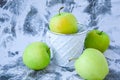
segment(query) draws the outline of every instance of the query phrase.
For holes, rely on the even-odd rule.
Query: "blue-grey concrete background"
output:
[[[102,30],[107,33],[110,37],[111,42],[109,48],[104,54],[108,62],[110,71],[108,75],[106,76],[105,80],[120,80],[120,36],[119,38],[120,30],[120,0],[0,0],[0,80],[84,80],[78,76],[74,69],[58,67],[51,62],[51,63],[46,69],[39,71],[34,71],[29,69],[23,64],[22,60],[22,56],[24,48],[30,43],[34,41],[44,41],[47,28],[49,20],[52,16],[58,13],[58,9],[62,6],[66,7],[61,11],[69,12],[73,13],[76,17],[79,23],[86,25],[89,27],[93,27],[97,29]]]

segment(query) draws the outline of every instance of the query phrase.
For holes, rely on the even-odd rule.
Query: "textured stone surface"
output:
[[[34,71],[29,69],[23,64],[22,60],[22,56],[24,48],[30,43],[34,41],[45,41],[45,36],[48,25],[49,19],[54,15],[58,13],[58,9],[62,6],[66,7],[61,11],[69,12],[73,13],[76,17],[79,22],[79,23],[89,26],[87,27],[92,27],[105,31],[110,37],[111,41],[109,49],[105,52],[105,56],[108,62],[110,71],[105,80],[120,80],[120,36],[119,38],[120,30],[120,1],[118,0],[0,0],[0,56],[0,80],[83,80],[77,74],[74,69],[56,66],[51,60],[51,64],[45,69],[40,71]]]

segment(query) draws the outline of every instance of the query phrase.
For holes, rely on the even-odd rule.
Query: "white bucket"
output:
[[[74,67],[74,61],[76,60],[71,60],[70,62],[70,59],[77,58],[79,57],[83,50],[84,46],[84,41],[86,34],[88,30],[79,31],[78,33],[72,34],[61,34],[52,32],[48,30],[46,36],[47,41],[46,41],[47,43],[50,47],[52,51],[53,57],[53,61],[56,65],[64,67]]]

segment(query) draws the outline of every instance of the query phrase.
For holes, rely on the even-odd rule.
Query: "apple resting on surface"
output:
[[[110,42],[109,36],[104,32],[102,31],[96,30],[92,30],[90,31],[89,31],[85,39],[84,44],[85,48],[93,48],[97,49],[102,52],[106,51],[109,46]]]
[[[75,62],[75,69],[78,74],[83,78],[89,80],[103,80],[105,78],[109,71],[108,65],[106,60],[104,56],[99,50],[92,48],[89,48],[85,49],[83,53]]]
[[[78,26],[77,21],[74,15],[70,13],[65,12],[61,13],[60,14],[60,10],[64,7],[61,7],[59,11],[59,14],[56,15],[52,17],[49,23],[49,25],[50,31],[58,33],[67,34],[71,34],[79,32],[78,31]]]
[[[23,56],[23,62],[25,65],[31,69],[35,70],[39,70],[44,68],[47,67],[50,62],[50,49],[49,48],[45,43],[41,42],[34,42],[30,44],[25,48]]]

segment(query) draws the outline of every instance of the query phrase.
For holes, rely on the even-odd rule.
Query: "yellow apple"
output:
[[[58,33],[67,34],[71,34],[79,32],[78,31],[78,24],[76,23],[78,23],[76,18],[73,14],[65,12],[62,13],[58,12],[60,13],[56,15],[51,18],[49,24],[50,31]]]

